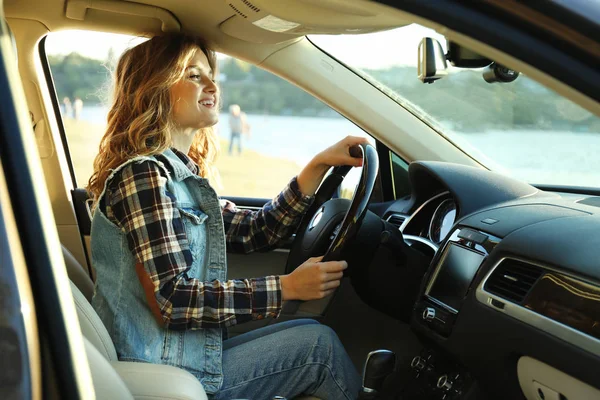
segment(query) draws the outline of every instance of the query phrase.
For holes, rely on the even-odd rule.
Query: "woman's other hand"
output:
[[[300,173],[297,178],[300,191],[305,195],[313,195],[321,182],[324,176],[331,166],[336,166],[346,165],[358,167],[362,165],[362,158],[355,158],[350,155],[350,148],[359,144],[368,143],[368,139],[363,137],[347,136],[347,137],[317,154],[306,166]]]
[[[321,299],[334,292],[336,288],[340,285],[340,281],[343,276],[343,272],[348,266],[347,261],[337,261],[321,262],[323,256],[310,258],[289,274],[280,276],[280,280],[282,289],[282,300],[308,300]]]

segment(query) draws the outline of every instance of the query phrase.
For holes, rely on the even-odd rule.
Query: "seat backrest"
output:
[[[87,272],[69,251],[66,247],[62,246],[63,256],[68,275],[72,283],[74,283],[90,304],[94,291],[94,284]]]
[[[95,311],[79,290],[76,285],[71,282],[71,288],[85,345],[97,398],[102,399],[140,399],[207,400],[207,396],[201,384],[193,375],[186,371],[172,366],[135,362],[119,362],[114,346],[108,333]],[[164,385],[165,380],[171,384]]]
[[[87,299],[73,282],[71,282],[71,288],[74,300],[81,329],[83,336],[89,340],[107,360],[114,361],[118,360],[115,348],[111,338],[100,318]]]
[[[71,283],[71,288],[83,336],[89,340],[108,361],[117,361],[117,356],[115,348],[109,334],[98,315],[91,305],[91,302],[94,290],[94,285],[88,274],[67,249],[63,245],[62,249],[66,267]]]

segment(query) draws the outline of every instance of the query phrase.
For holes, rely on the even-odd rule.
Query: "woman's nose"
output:
[[[212,79],[207,79],[207,82],[204,88],[204,91],[210,93],[214,93],[217,91],[217,87],[215,83]]]

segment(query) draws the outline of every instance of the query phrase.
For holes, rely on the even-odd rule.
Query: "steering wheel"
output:
[[[339,260],[344,251],[351,245],[360,227],[366,212],[369,200],[373,191],[379,167],[379,162],[375,148],[368,144],[362,144],[350,148],[350,156],[363,158],[362,173],[351,201],[342,198],[330,199],[352,166],[339,166],[334,168],[332,172],[323,182],[316,193],[314,202],[307,211],[296,232],[296,236],[287,260],[286,273],[290,273],[308,258],[324,254],[323,261],[330,261]]]

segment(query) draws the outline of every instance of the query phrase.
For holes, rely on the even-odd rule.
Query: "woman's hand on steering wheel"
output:
[[[296,230],[296,236],[291,248],[286,265],[287,275],[282,276],[282,299],[289,300],[284,304],[282,312],[286,314],[295,314],[300,306],[299,300],[320,299],[335,291],[348,264],[344,261],[339,261],[356,236],[366,215],[369,215],[368,224],[381,224],[381,219],[367,210],[368,203],[374,188],[379,166],[379,162],[376,149],[363,138],[348,137],[315,156],[313,160],[316,165],[329,166],[339,163],[320,186],[313,203],[307,211],[302,221]],[[362,172],[352,200],[340,198],[330,199],[352,166],[362,165]],[[307,167],[307,180],[311,191],[304,191],[305,194],[313,194],[321,181],[320,173]],[[320,258],[311,257],[324,252],[324,256]],[[326,165],[320,160],[328,160]],[[308,190],[305,186],[299,190]],[[314,265],[319,263],[325,266]]]
[[[350,149],[355,146],[368,143],[368,139],[363,137],[351,136],[347,137],[322,151],[315,156],[313,158],[300,173],[297,179],[300,190],[304,195],[313,195],[330,167],[340,166],[344,165],[356,167],[362,166],[362,157],[358,154],[351,154]]]
[[[321,299],[334,292],[336,288],[340,286],[340,281],[343,276],[343,272],[349,265],[344,261],[337,261],[321,262],[323,256],[310,258],[289,274],[280,276],[282,291],[282,300],[310,300]]]

